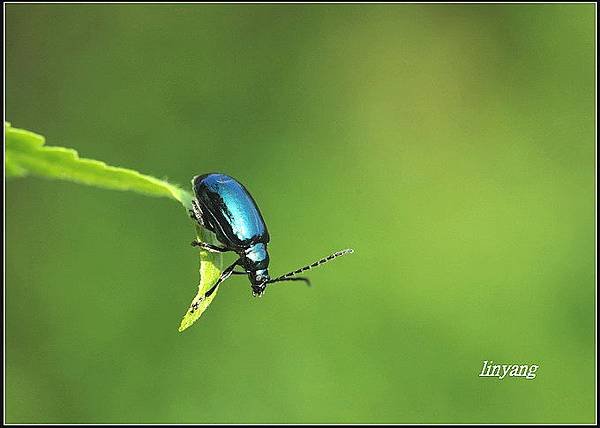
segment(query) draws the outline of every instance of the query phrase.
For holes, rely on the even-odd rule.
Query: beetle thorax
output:
[[[262,243],[257,243],[245,249],[243,257],[244,267],[247,271],[267,270],[269,263],[269,256],[267,251],[266,244]]]
[[[263,293],[266,286],[266,282],[270,279],[268,271],[269,257],[265,243],[257,243],[246,249],[245,249],[242,262],[250,280],[254,293],[260,295]]]

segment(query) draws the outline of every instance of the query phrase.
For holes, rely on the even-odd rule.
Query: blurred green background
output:
[[[182,335],[176,331],[199,283],[197,251],[189,246],[195,231],[177,202],[29,177],[6,183],[6,422],[202,423],[595,422],[595,4],[562,5],[74,5],[6,5],[6,115],[11,124],[46,135],[47,144],[74,147],[84,156],[135,169],[188,186],[193,175],[215,171],[231,174],[247,186],[259,204],[271,233],[271,273],[280,274],[341,248],[354,247],[357,253],[311,272],[312,289],[292,284],[272,287],[262,300],[252,298],[247,278],[231,278],[202,318]],[[479,378],[483,361],[541,365],[535,380]]]

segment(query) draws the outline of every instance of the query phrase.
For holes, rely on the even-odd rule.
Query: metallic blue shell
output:
[[[227,247],[236,250],[241,250],[257,243],[268,243],[270,238],[262,216],[253,198],[244,186],[233,178],[223,174],[212,173],[195,177],[193,183],[196,199],[202,211],[205,227],[214,232],[218,240]]]

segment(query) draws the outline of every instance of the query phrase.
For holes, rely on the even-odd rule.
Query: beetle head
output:
[[[261,296],[264,292],[266,288],[267,283],[270,279],[267,269],[262,269],[260,270],[247,272],[252,285],[253,295]]]

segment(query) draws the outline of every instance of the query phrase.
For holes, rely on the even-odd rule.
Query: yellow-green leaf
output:
[[[25,130],[14,128],[6,121],[4,125],[5,139],[5,173],[7,177],[21,177],[32,175],[45,178],[66,180],[87,185],[110,189],[135,192],[147,195],[167,197],[178,201],[187,209],[191,208],[192,194],[175,185],[130,169],[110,166],[98,160],[80,158],[75,150],[62,147],[46,146],[44,136]],[[218,292],[218,288],[209,296],[205,298],[204,294],[214,285],[221,274],[223,266],[223,256],[218,253],[211,253],[201,249],[200,254],[200,281],[198,293],[181,323],[178,331],[183,331],[197,320],[210,304]],[[196,225],[196,235],[201,241],[216,244],[216,239],[212,233]]]
[[[68,148],[44,145],[45,141],[44,137],[26,130],[14,128],[9,123],[5,122],[5,171],[7,177],[21,177],[29,174],[47,178],[66,180],[88,185],[110,189],[132,191],[148,195],[169,197],[178,201],[189,209],[191,201],[191,194],[175,185],[130,169],[109,166],[103,162],[91,159],[80,158],[76,151]]]
[[[221,274],[223,267],[223,255],[220,253],[209,252],[205,250],[200,250],[200,283],[198,287],[198,291],[191,303],[180,324],[179,331],[182,332],[194,323],[208,307],[216,295],[220,286],[220,284],[209,297],[203,296],[216,282]],[[197,234],[199,241],[217,244],[213,234],[196,225]]]

